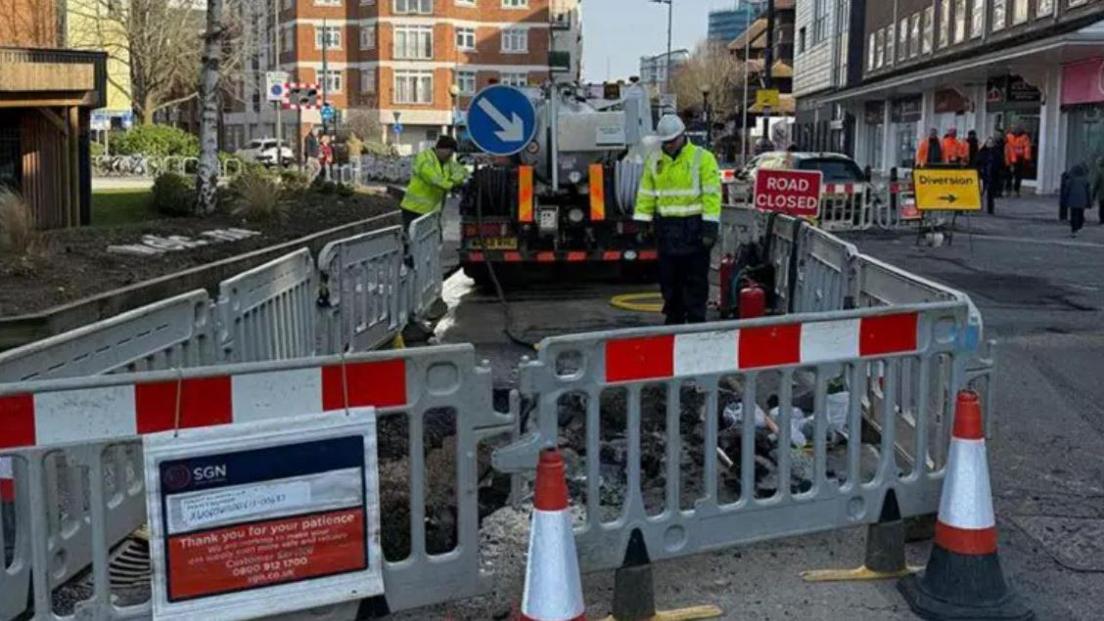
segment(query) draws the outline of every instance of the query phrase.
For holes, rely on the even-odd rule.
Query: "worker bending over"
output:
[[[684,123],[676,115],[666,115],[658,122],[657,133],[662,143],[662,150],[647,159],[636,201],[634,219],[643,222],[652,222],[658,244],[660,281],[667,324],[701,323],[706,320],[710,251],[718,236],[721,210],[721,185],[718,165],[713,153],[687,142]]]
[[[456,161],[457,141],[449,136],[441,136],[433,149],[425,149],[417,155],[413,163],[411,179],[401,204],[404,230],[416,219],[424,215],[441,209],[447,193],[465,182],[469,174],[466,168]]]

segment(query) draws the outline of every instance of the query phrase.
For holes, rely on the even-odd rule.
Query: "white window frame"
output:
[[[916,12],[910,18],[910,34],[909,57],[914,58],[920,55],[922,28],[922,12]]]
[[[513,9],[517,10],[522,9],[529,9],[529,0],[501,0],[501,4],[502,8],[507,9]]]
[[[529,76],[527,72],[501,72],[499,78],[499,83],[506,86],[522,87],[528,85]]]
[[[376,0],[359,0],[359,4],[363,6],[368,5],[374,5],[376,4]]]
[[[955,14],[954,18],[953,43],[957,44],[966,40],[967,30],[967,0],[954,0],[954,4]]]
[[[433,12],[433,0],[393,0],[392,10],[395,15],[431,15]]]
[[[1056,0],[1038,0],[1036,8],[1036,18],[1038,19],[1053,16],[1057,4]]]
[[[393,86],[392,99],[394,104],[405,105],[432,105],[434,98],[434,72],[430,70],[396,70],[393,75]],[[411,81],[412,89],[409,93],[405,87],[400,87],[400,81],[407,81]],[[408,94],[413,96],[407,97],[402,96]]]
[[[476,49],[477,37],[477,29],[473,27],[457,26],[455,30],[456,46],[457,50],[472,51]]]
[[[325,83],[325,88],[327,96],[334,94],[339,94],[343,92],[344,81],[343,70],[328,70],[324,72],[320,70],[317,73],[320,84]]]
[[[910,32],[909,17],[905,16],[900,19],[898,23],[897,48],[896,57],[898,64],[907,61],[909,57],[909,38]]]
[[[503,28],[501,31],[501,52],[509,54],[525,54],[529,52],[529,33],[528,29],[522,28]]]
[[[896,34],[897,28],[896,24],[891,24],[885,28],[886,33],[885,46],[885,63],[887,67],[895,65],[896,53]]]
[[[943,48],[950,45],[951,38],[951,4],[953,0],[937,0],[939,7],[939,28],[938,47]]]
[[[370,25],[366,26],[361,26],[358,33],[359,43],[359,49],[364,50],[370,50],[375,49],[377,37],[376,36],[376,30],[374,25]]]
[[[456,73],[456,84],[460,95],[474,95],[477,89],[478,81],[478,74],[474,71],[467,71],[461,70]]]
[[[342,0],[313,0],[313,6],[336,7],[342,7]]]
[[[867,67],[868,71],[876,68],[876,61],[877,53],[876,55],[877,38],[876,33],[871,32],[869,35],[867,54]]]
[[[1069,0],[1068,6],[1071,8],[1082,6],[1087,4],[1090,0]]]
[[[992,32],[997,32],[1005,29],[1007,24],[1007,0],[992,0],[992,23],[990,28]]]
[[[360,92],[364,94],[376,94],[377,90],[376,83],[376,73],[374,68],[362,68],[360,71]]]
[[[296,37],[295,24],[289,24],[281,26],[281,34],[282,38],[281,43],[281,53],[290,53],[295,51]]]
[[[324,36],[330,40],[328,47],[326,46],[328,50],[343,50],[343,43],[342,26],[314,26],[314,35],[315,50],[322,50],[324,46],[323,41]]]
[[[1012,22],[1013,26],[1024,24],[1028,21],[1030,14],[1030,3],[1026,0],[1013,0],[1013,7]]]
[[[458,6],[467,7],[473,7],[477,6],[477,0],[454,0],[454,4]]]
[[[885,56],[885,29],[878,29],[875,34],[876,35],[875,42],[876,68],[881,68],[884,66]]]
[[[423,25],[396,25],[393,29],[393,44],[392,51],[394,60],[432,60],[434,56],[434,37],[433,26]],[[409,39],[413,36],[415,40],[412,45]],[[423,45],[428,43],[428,49]],[[402,34],[402,42],[399,41]]]
[[[986,0],[970,0],[970,18],[969,35],[971,39],[979,38],[984,34],[986,11]]]
[[[923,40],[922,45],[922,54],[931,54],[934,48],[935,18],[935,8],[933,4],[924,10]]]

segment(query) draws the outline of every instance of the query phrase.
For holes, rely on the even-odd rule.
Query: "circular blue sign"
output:
[[[536,112],[530,99],[521,91],[513,87],[501,85],[491,85],[480,91],[472,100],[467,114],[468,130],[473,143],[482,150],[490,154],[503,156],[512,155],[521,151],[532,141],[536,133]]]

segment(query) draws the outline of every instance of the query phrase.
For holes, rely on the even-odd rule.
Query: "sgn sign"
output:
[[[823,174],[819,171],[806,171],[759,169],[756,174],[755,191],[755,205],[758,210],[779,212],[788,215],[802,217],[817,217],[819,210]]]

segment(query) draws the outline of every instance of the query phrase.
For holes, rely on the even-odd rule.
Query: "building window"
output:
[[[1054,0],[1038,0],[1036,11],[1036,17],[1041,18],[1053,15],[1056,4]]]
[[[477,76],[476,72],[472,71],[458,71],[456,78],[456,84],[459,90],[459,93],[463,95],[470,95],[474,94],[476,90]]]
[[[934,23],[935,15],[934,6],[928,6],[924,12],[924,17],[922,51],[923,54],[929,54],[933,51],[934,33]]]
[[[977,38],[981,37],[984,31],[985,7],[985,0],[971,0],[970,35],[971,38]]]
[[[966,0],[955,0],[955,12],[954,43],[960,43],[966,38]]]
[[[427,15],[432,14],[432,10],[433,0],[394,0],[393,11],[396,14],[423,14]]]
[[[324,81],[325,89],[328,95],[342,92],[343,84],[341,70],[328,70],[330,71],[320,72],[319,73]]]
[[[1006,0],[993,0],[992,17],[992,21],[991,30],[995,32],[1002,30],[1006,27],[1007,21],[1007,11]]]
[[[340,27],[336,26],[329,26],[321,27],[315,26],[315,49],[320,50],[324,49],[339,50],[342,48],[342,36]]]
[[[508,53],[524,53],[528,52],[528,29],[521,29],[512,28],[502,30],[502,42],[501,51]]]
[[[400,104],[433,104],[433,71],[395,71],[394,84],[393,103]]]
[[[867,52],[867,67],[869,71],[876,67],[876,62],[877,56],[876,52],[877,42],[877,38],[875,33],[870,33]]]
[[[903,17],[898,24],[898,44],[897,61],[898,63],[906,61],[909,56],[909,21],[908,17]]]
[[[393,54],[395,59],[416,60],[429,60],[433,58],[433,26],[400,26],[394,28],[394,36]]]
[[[806,28],[803,27],[799,29],[798,40],[798,47],[797,51],[800,55],[806,51]]]
[[[919,56],[921,47],[921,20],[922,14],[918,12],[911,16],[910,21],[910,58]]]
[[[875,47],[876,53],[876,61],[875,65],[878,69],[884,66],[885,54],[885,33],[884,29],[879,29],[876,33],[876,43]]]
[[[476,0],[454,0],[455,4],[458,6],[472,7],[476,6]]]
[[[359,0],[360,5],[364,6],[365,5],[375,5],[376,1],[377,0]]]
[[[456,43],[457,49],[464,50],[476,50],[476,32],[474,28],[468,27],[458,27],[456,30]]]
[[[827,38],[828,31],[827,27],[828,7],[828,0],[814,0],[813,44],[815,45]]]
[[[282,8],[286,10],[294,7],[294,0],[282,0]]]
[[[893,66],[895,55],[896,29],[894,25],[886,26],[885,53],[885,64],[888,66]]]
[[[327,6],[338,7],[342,5],[341,0],[313,0],[313,4],[316,6]]]
[[[529,0],[502,0],[502,7],[510,9],[521,9],[528,8],[529,4]]]
[[[1013,24],[1015,25],[1024,23],[1028,20],[1029,10],[1028,0],[1014,0],[1013,9]]]
[[[283,28],[283,35],[282,48],[281,52],[294,52],[296,39],[295,32],[295,25],[290,25]]]
[[[374,94],[376,91],[376,78],[374,70],[370,69],[360,69],[360,89],[361,93],[370,94]]]
[[[522,87],[528,85],[528,77],[527,73],[521,72],[504,72],[500,74],[500,84],[507,86]]]
[[[940,21],[938,46],[941,48],[948,46],[950,42],[951,8],[951,0],[938,0],[939,8],[939,17]]]
[[[359,31],[359,39],[360,49],[365,50],[374,49],[376,45],[376,34],[374,26],[362,26]]]
[[[1080,6],[1088,3],[1090,0],[1069,0],[1069,7],[1071,8]]]

